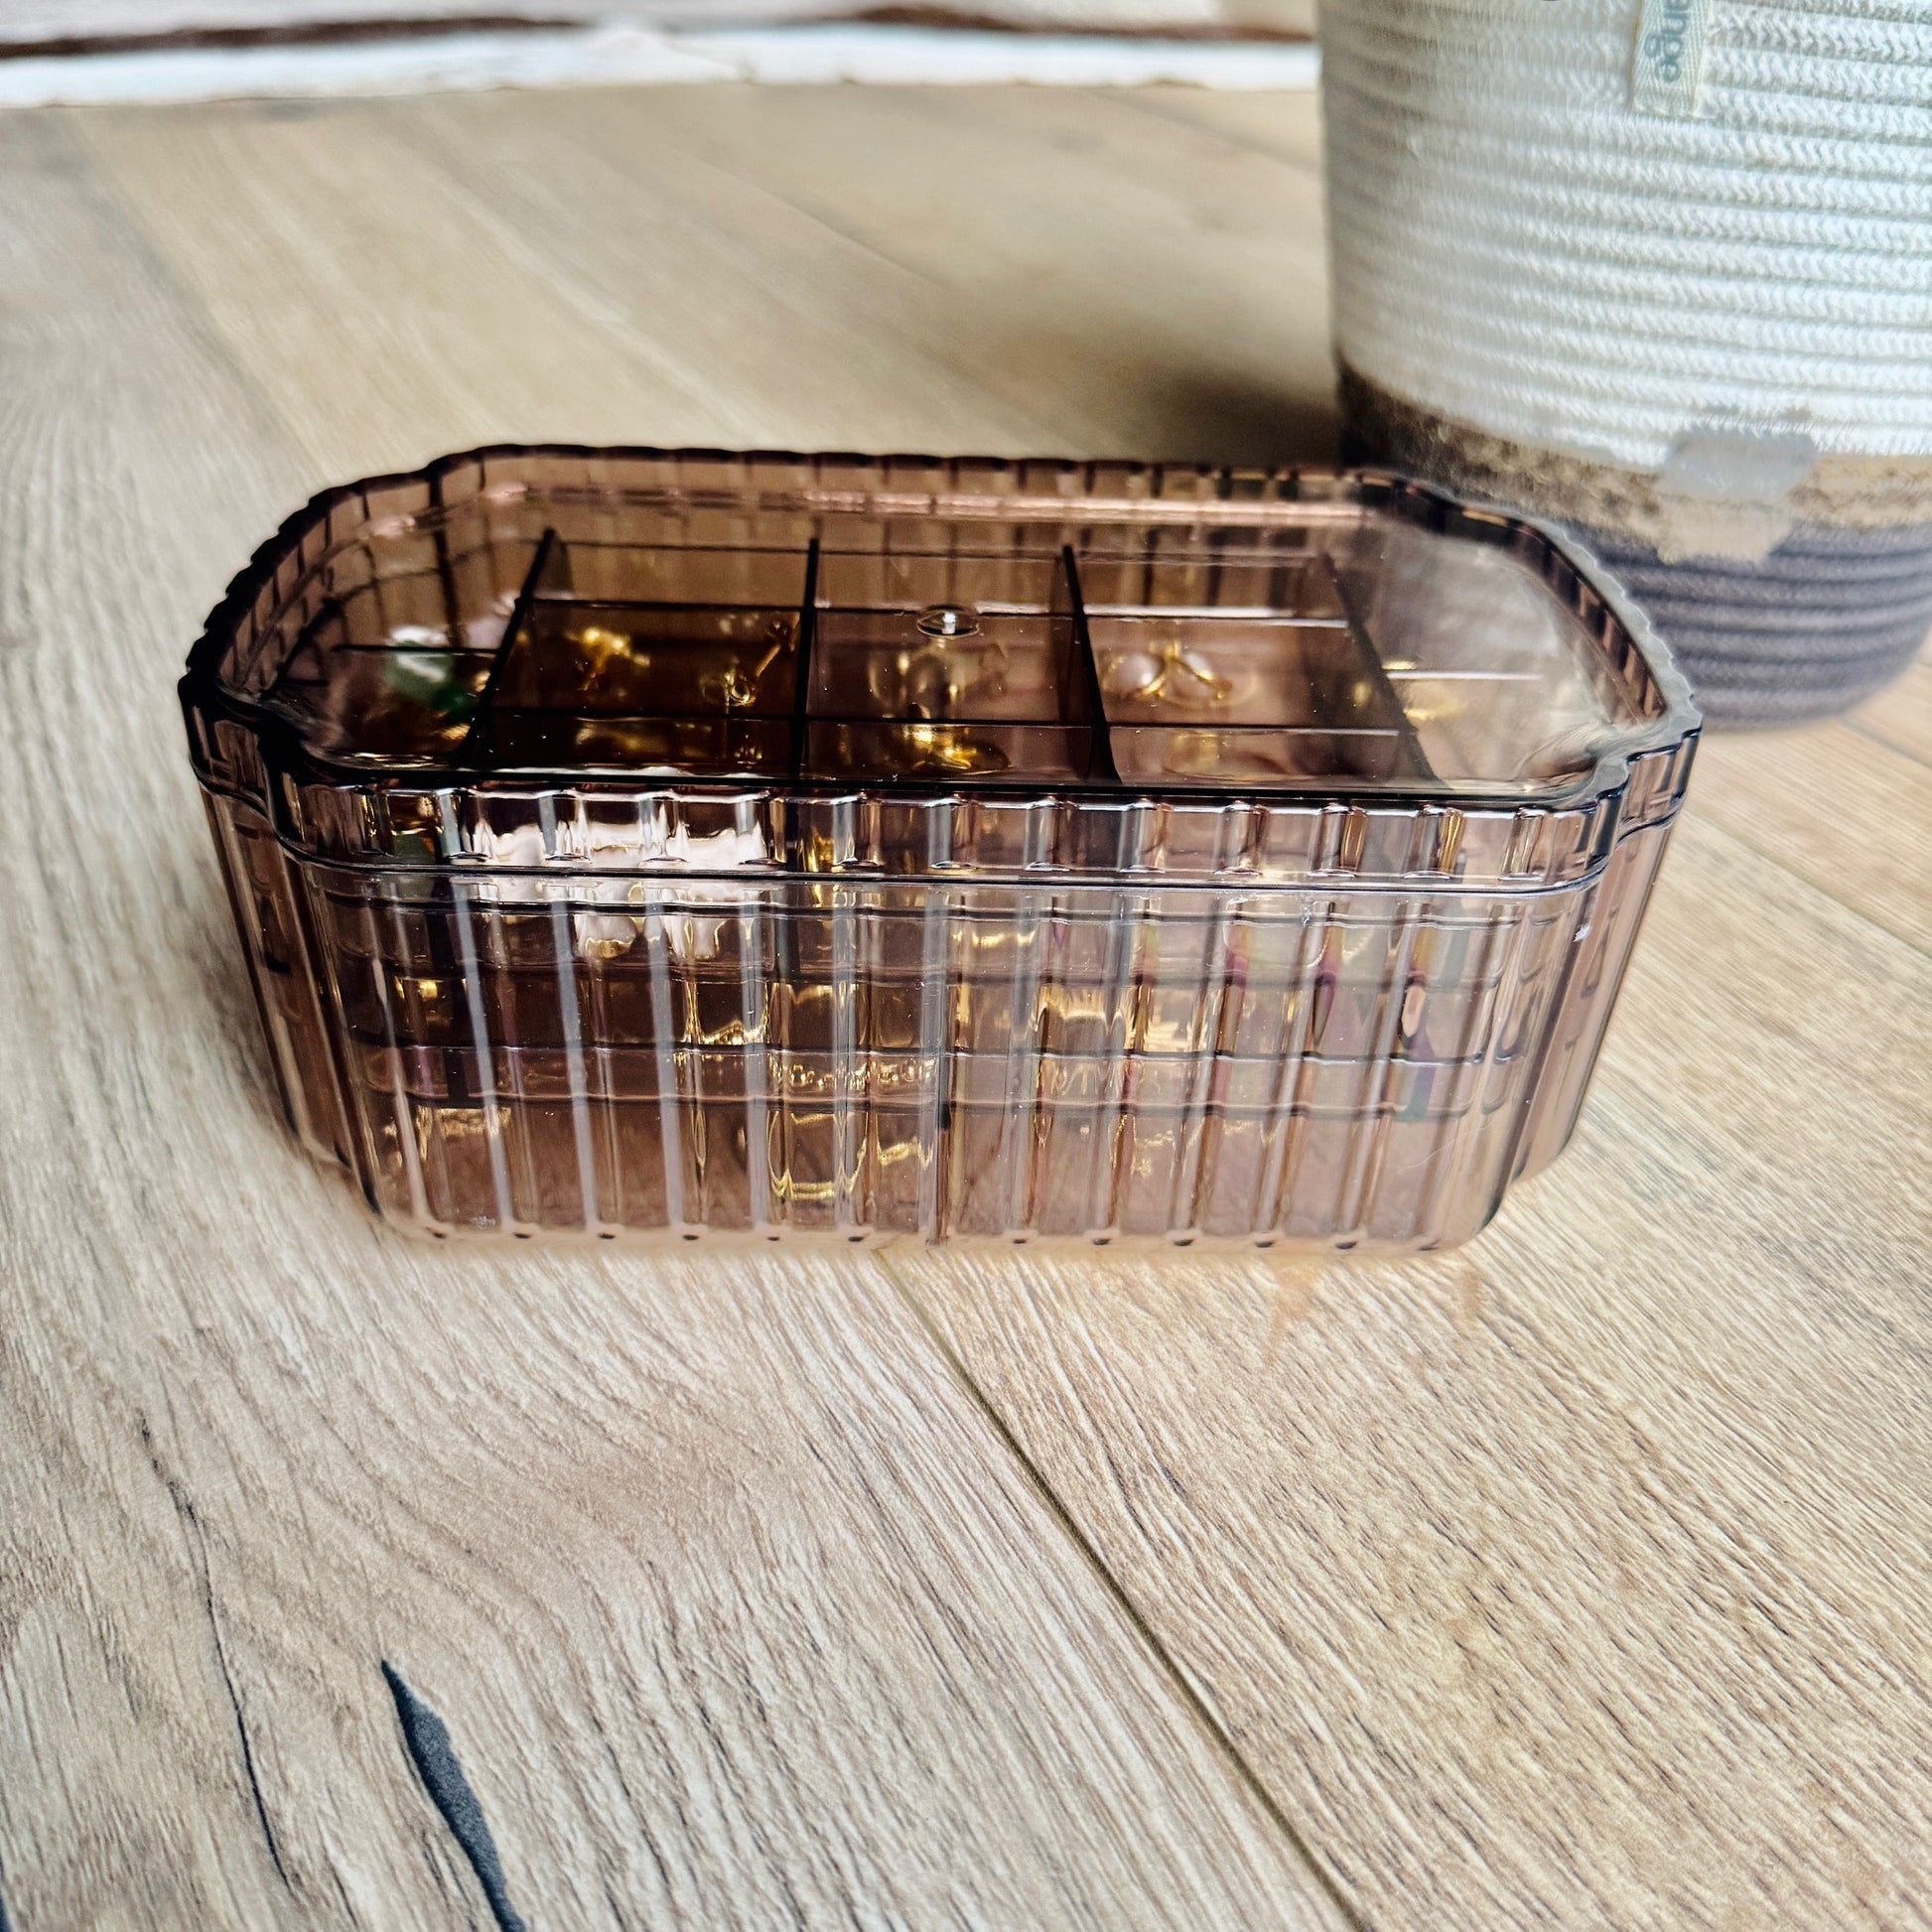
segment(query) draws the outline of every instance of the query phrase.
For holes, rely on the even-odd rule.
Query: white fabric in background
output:
[[[831,22],[754,28],[665,30],[620,25],[551,32],[457,33],[297,45],[201,48],[0,60],[0,106],[186,102],[222,98],[411,93],[450,89],[736,82],[814,85],[851,80],[875,84],[1131,86],[1173,81],[1222,89],[1309,89],[1315,84],[1319,61],[1311,43],[1207,41],[1088,34],[962,32]]]
[[[1640,111],[1631,104],[1631,69],[1641,0],[1324,0],[1321,20],[1336,345],[1352,368],[1398,398],[1496,436],[1647,472],[1662,470],[1682,437],[1711,428],[1808,437],[1820,453],[1932,457],[1932,0],[1712,0],[1697,110],[1687,118]]]
[[[870,0],[0,0],[0,46],[74,38],[207,31],[271,32],[278,28],[483,18],[526,18],[551,23],[736,26],[863,12]],[[1306,32],[1312,27],[1312,0],[954,0],[953,11],[1030,25],[1117,31],[1249,23]]]
[[[70,39],[142,36],[190,31],[252,31],[333,23],[362,23],[404,19],[434,20],[484,15],[553,19],[606,10],[581,7],[564,0],[0,0],[0,45]]]

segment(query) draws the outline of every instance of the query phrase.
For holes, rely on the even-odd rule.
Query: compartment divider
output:
[[[1091,719],[1090,746],[1085,776],[1089,782],[1119,783],[1097,663],[1095,659],[1073,547],[1064,544],[1061,551],[1073,636],[1072,680]],[[1063,712],[1071,715],[1073,692],[1062,692]]]
[[[432,539],[436,560],[436,568],[444,606],[446,636],[453,652],[459,649],[464,635],[460,597],[448,535],[443,476],[439,474],[432,478],[430,492],[431,505],[434,512]]]
[[[1410,766],[1401,776],[1433,782],[1437,777],[1414,727],[1335,564],[1327,551],[1320,552],[1320,559],[1345,617],[1350,639],[1360,663],[1386,710]]]
[[[812,663],[816,629],[816,598],[820,545],[819,538],[811,538],[807,549],[805,578],[795,639],[795,670],[790,732],[790,777],[795,781],[802,776],[807,754]]]
[[[552,554],[561,548],[556,528],[547,526],[542,532],[486,677],[456,760],[462,766],[485,765],[495,760],[487,725],[497,689],[512,653],[516,650],[528,625],[531,606],[551,563]]]

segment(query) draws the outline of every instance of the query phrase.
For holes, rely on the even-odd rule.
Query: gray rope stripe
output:
[[[1802,526],[1759,563],[1729,563],[1709,558],[1665,563],[1652,549],[1610,534],[1583,529],[1580,534],[1645,608],[1693,682],[1708,717],[1716,725],[1789,724],[1831,715],[1858,703],[1906,667],[1932,627],[1932,525],[1864,531]]]

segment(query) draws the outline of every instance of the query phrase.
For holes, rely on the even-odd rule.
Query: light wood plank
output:
[[[972,365],[990,385],[1043,413],[1063,450],[1266,462],[1327,459],[1333,452],[1333,395],[1319,187],[1303,172],[1129,109],[1118,96],[1042,89],[862,89],[828,115],[803,90],[689,90],[664,97],[656,126],[719,165],[760,182],[808,215],[834,211],[839,226],[938,284],[974,338]],[[589,102],[601,146],[639,140],[642,122],[613,95]],[[1307,96],[1274,96],[1292,113],[1308,112]]]
[[[1924,951],[1932,951],[1932,766],[1840,721],[1803,731],[1712,739],[1700,751],[1693,793],[1698,811],[1806,881]]]
[[[269,414],[226,365],[50,117],[0,119],[10,374],[0,430],[0,707],[10,724],[0,775],[11,839],[0,926],[8,1001],[0,1035],[0,1283],[4,1288],[0,1558],[0,1871],[12,1923],[30,1928],[299,1924],[332,1888],[407,1927],[480,1923],[482,1892],[410,1780],[375,1699],[340,1711],[347,1738],[323,1730],[299,1784],[324,1844],[342,1828],[331,1794],[350,1783],[357,1827],[347,1859],[296,1852],[264,1740],[264,1712],[239,1615],[223,1584],[225,1536],[179,1477],[169,1401],[188,1354],[219,1358],[223,1324],[188,1312],[203,1276],[202,1222],[219,1209],[224,1176],[203,1173],[199,1209],[172,1190],[200,1149],[195,1075],[239,1082],[253,1024],[224,973],[211,1006],[199,967],[225,951],[184,774],[169,687],[189,625],[298,483],[298,467]],[[226,1101],[227,1151],[267,1128],[259,1101]],[[252,1292],[272,1321],[280,1265],[259,1271]],[[289,1379],[281,1358],[256,1366],[265,1398]]]
[[[1922,656],[1888,687],[1850,715],[1848,722],[1852,729],[1923,764],[1932,764],[1932,657]]]
[[[1322,256],[1314,190],[1291,171],[1084,95],[1026,89],[849,90],[835,99],[810,89],[668,88],[545,98],[508,94],[402,103],[341,103],[299,114],[248,107],[85,120],[86,135],[154,240],[329,476],[494,438],[1040,451],[1285,460],[1326,455],[1333,439]]]
[[[841,418],[820,399],[854,405],[870,365],[875,391],[923,397],[928,431],[958,434],[989,411],[985,395],[914,346],[894,358],[889,340],[864,333],[865,298],[899,276],[848,248],[846,314],[808,315],[779,291],[758,248],[772,224],[744,218],[751,244],[732,233],[729,207],[681,203],[693,183],[593,168],[555,185],[548,155],[577,153],[566,133],[574,117],[521,95],[452,103],[344,103],[296,114],[245,106],[82,120],[84,133],[163,253],[331,480],[491,440],[687,443],[836,442]],[[431,164],[388,131],[456,104],[483,114],[456,171]],[[491,110],[530,134],[518,166],[490,180]],[[617,288],[596,266],[615,248],[627,272]],[[521,224],[502,218],[498,199],[531,217]],[[1025,420],[1002,425],[1009,439],[1029,440]]]
[[[1322,161],[1319,93],[1312,90],[1302,95],[1153,85],[1118,96],[1122,107],[1160,116],[1209,132],[1223,140],[1318,175]]]
[[[1439,1261],[1310,1274],[1251,1265],[892,1253],[889,1257],[1244,1752],[1376,1925],[1912,1926],[1932,1910],[1932,1651],[1920,1607],[1932,1589],[1927,1172],[1932,1170],[1932,965],[1705,823],[1692,822],[1672,855],[1578,1143],[1470,1249]]]
[[[441,1718],[493,1836],[509,1902],[530,1924],[1339,1925],[1341,1917],[885,1281],[836,1257],[436,1248],[381,1231],[338,1182],[305,1167],[276,1121],[171,694],[185,639],[220,578],[293,494],[302,461],[50,118],[0,123],[15,376],[0,434],[5,822],[0,940],[11,998],[0,1032],[0,1201],[5,1293],[0,1883],[19,1926],[489,1925],[492,1907],[411,1768],[383,1665]],[[314,285],[283,287],[291,328]]]

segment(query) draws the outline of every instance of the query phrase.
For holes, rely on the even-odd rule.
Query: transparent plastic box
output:
[[[349,1171],[381,1214],[422,1232],[1078,1236],[1429,1249],[1468,1237],[1569,1136],[1691,764],[1697,714],[1659,643],[1581,554],[1536,526],[1389,476],[1074,463],[502,448],[325,492],[282,527],[213,612],[182,686],[193,751],[289,1119],[315,1158]]]

